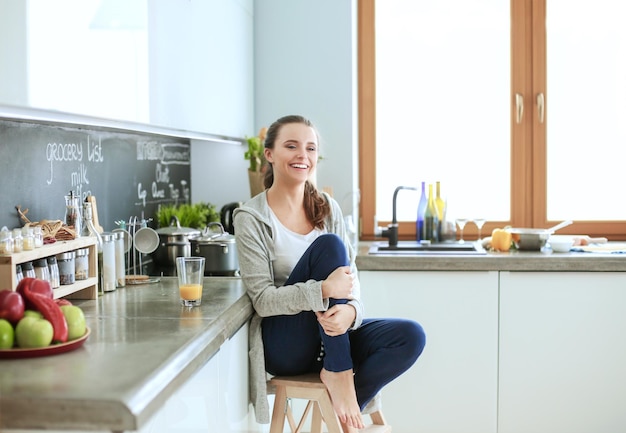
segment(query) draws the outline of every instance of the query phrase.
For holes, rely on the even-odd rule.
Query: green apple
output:
[[[73,305],[63,305],[59,307],[63,313],[68,326],[68,341],[74,340],[81,337],[85,334],[86,330],[86,322],[84,314],[81,308],[77,306]]]
[[[51,344],[53,336],[53,326],[48,320],[41,318],[30,316],[26,316],[19,321],[15,329],[15,337],[19,348],[40,348],[49,346]]]
[[[0,349],[9,349],[13,348],[15,335],[13,327],[9,321],[4,319],[0,319]]]
[[[29,317],[27,316],[38,318],[43,318],[43,314],[40,312],[36,310],[25,310],[24,315],[24,317]]]

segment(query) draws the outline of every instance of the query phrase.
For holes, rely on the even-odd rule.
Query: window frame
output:
[[[539,122],[535,100],[538,93],[543,93],[548,108],[549,99],[546,90],[546,0],[511,0],[511,81],[510,104],[511,134],[511,221],[488,221],[482,229],[483,235],[491,232],[494,228],[508,226],[542,228],[548,228],[561,222],[547,220],[547,178],[546,127],[549,117],[546,107],[543,123]],[[375,0],[360,0],[357,4],[358,36],[357,46],[358,64],[359,165],[359,185],[361,193],[360,210],[360,240],[373,240],[377,238],[377,228],[375,223],[376,207],[376,166],[375,21]],[[585,221],[576,220],[575,224],[560,230],[558,234],[584,234],[593,237],[606,237],[610,240],[626,240],[626,221]],[[399,240],[413,240],[415,235],[415,221],[402,221],[398,223]],[[521,123],[516,122],[516,93],[523,95],[525,105]],[[477,239],[477,229],[471,224],[467,224],[464,231],[464,239]],[[378,221],[376,225],[384,227],[392,221]]]

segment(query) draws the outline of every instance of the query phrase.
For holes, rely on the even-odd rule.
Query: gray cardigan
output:
[[[265,425],[270,422],[267,383],[268,377],[265,370],[264,355],[261,330],[262,317],[277,315],[296,314],[302,311],[322,311],[328,309],[328,299],[322,299],[321,281],[311,280],[293,285],[276,287],[274,280],[273,262],[275,258],[273,238],[266,192],[262,192],[234,211],[233,216],[239,263],[243,284],[252,302],[255,312],[250,322],[249,339],[249,362],[250,399],[255,409],[256,421]],[[355,261],[355,253],[348,239],[345,229],[341,209],[336,201],[324,193],[331,206],[331,213],[325,223],[327,232],[336,234],[343,239],[348,251],[352,272],[355,276],[353,290],[354,299],[349,302],[356,309],[356,320],[352,329],[359,328],[363,318],[363,309],[360,299],[360,288]]]

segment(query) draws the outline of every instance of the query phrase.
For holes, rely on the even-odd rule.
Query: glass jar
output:
[[[34,265],[34,269],[37,280],[38,279],[50,282],[50,274],[47,261],[45,258],[35,260]]]
[[[84,280],[88,278],[89,274],[89,248],[84,248],[82,249],[76,250],[75,265],[75,280]]]
[[[103,292],[115,291],[116,287],[115,258],[115,250],[114,237],[112,233],[102,233],[102,286]]]
[[[34,231],[32,227],[23,227],[22,229],[23,245],[23,251],[27,251],[34,250],[35,246],[35,244]]]
[[[116,281],[116,287],[125,287],[125,276],[126,272],[125,253],[125,232],[121,231],[114,232],[115,236],[115,259]]]
[[[24,277],[24,276],[22,272],[22,268],[20,264],[16,265],[16,284],[20,284],[19,283]]]
[[[21,264],[22,269],[23,277],[28,278],[36,278],[36,275],[33,266],[32,262],[25,262]]]
[[[15,253],[22,252],[23,250],[23,244],[22,229],[20,228],[14,228],[12,232],[13,236],[13,250]]]
[[[56,255],[56,259],[58,264],[59,272],[59,279],[60,285],[69,285],[75,283],[75,254],[74,250],[69,252],[61,253]]]
[[[34,246],[35,248],[39,248],[43,246],[43,234],[42,227],[40,226],[35,226],[33,227],[34,241]]]
[[[56,257],[52,256],[47,258],[47,261],[50,274],[50,278],[51,288],[55,289],[60,287],[60,280],[59,269]]]
[[[6,227],[2,227],[0,231],[0,254],[10,254],[14,252],[14,245],[12,235],[10,231]]]
[[[65,195],[66,207],[65,220],[65,224],[72,227],[75,231],[76,237],[81,236],[81,228],[82,222],[80,204],[79,196],[73,191],[69,191],[69,195]]]

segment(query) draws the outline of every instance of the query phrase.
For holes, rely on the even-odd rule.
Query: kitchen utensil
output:
[[[201,230],[185,227],[181,227],[177,217],[173,216],[168,227],[157,229],[157,233],[159,238],[159,243],[158,247],[152,254],[153,259],[156,264],[162,266],[174,267],[176,257],[186,257],[191,256],[191,249],[190,238],[201,235]]]
[[[562,235],[551,235],[549,239],[549,243],[551,248],[553,252],[569,252],[571,248],[574,244],[574,239],[572,236]]]
[[[573,223],[571,220],[566,220],[550,228],[545,229],[525,228],[511,228],[510,231],[512,233],[514,242],[519,250],[539,251],[544,247],[550,236],[553,233],[557,230]]]
[[[219,223],[214,222],[208,224],[203,231],[201,236],[195,237],[190,239],[191,247],[191,251],[194,256],[204,257],[206,259],[205,266],[205,276],[235,276],[239,270],[239,267],[235,237],[225,232],[223,226]],[[211,229],[218,229],[216,231]]]
[[[136,249],[141,253],[145,254],[149,254],[153,252],[158,248],[159,244],[159,236],[157,232],[153,229],[149,227],[143,227],[136,231],[134,238],[134,244]]]
[[[241,206],[242,202],[233,202],[225,205],[221,208],[220,215],[221,224],[224,230],[229,233],[233,235],[235,234],[235,229],[233,223],[233,213],[235,209]]]

